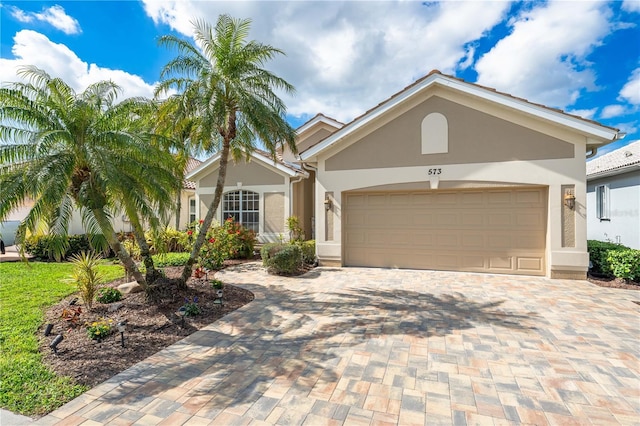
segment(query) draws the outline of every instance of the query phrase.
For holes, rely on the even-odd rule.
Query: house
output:
[[[229,168],[219,220],[230,215],[258,231],[261,242],[286,237],[284,221],[292,214],[302,219],[306,235],[314,237],[320,265],[408,268],[549,276],[553,278],[585,279],[587,270],[585,156],[619,137],[619,130],[434,71],[345,125],[320,113],[297,130],[297,156],[285,149],[276,161],[257,151],[248,163],[238,163]],[[197,216],[202,217],[214,192],[218,157],[212,157],[186,177],[196,182]]]
[[[585,157],[587,153],[620,137],[616,129],[433,71],[301,153],[298,158],[307,167],[315,170],[315,232],[318,259],[326,265],[390,267],[535,275],[557,278],[585,279],[587,270]]]
[[[587,239],[615,242],[636,249],[640,249],[640,141],[636,141],[628,145],[613,151],[587,162],[586,168],[587,190]]]

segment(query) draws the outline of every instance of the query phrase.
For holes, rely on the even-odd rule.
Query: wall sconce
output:
[[[572,210],[574,209],[575,205],[575,200],[576,198],[574,194],[572,193],[567,193],[564,197],[564,203],[566,207]]]
[[[325,199],[324,202],[325,209],[328,211],[329,210],[332,208],[332,203],[330,199]]]
[[[125,346],[124,341],[124,333],[126,329],[127,320],[124,320],[117,323],[117,328],[121,335],[121,345],[124,349]]]

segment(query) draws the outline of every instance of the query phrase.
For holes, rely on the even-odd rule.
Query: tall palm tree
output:
[[[190,258],[183,270],[181,281],[185,282],[190,277],[192,270],[221,200],[230,155],[235,159],[248,158],[255,149],[258,138],[273,157],[279,146],[286,144],[295,152],[295,132],[285,120],[286,109],[282,100],[276,95],[275,91],[294,92],[293,86],[264,68],[265,63],[283,52],[277,48],[247,39],[251,24],[251,20],[238,20],[226,15],[220,15],[215,27],[202,20],[194,20],[195,44],[171,35],[163,36],[160,40],[160,45],[177,49],[178,55],[163,68],[156,94],[163,94],[174,88],[178,91],[194,120],[190,138],[192,144],[205,152],[220,154],[218,176],[214,196],[194,244]]]
[[[74,210],[79,208],[85,228],[91,234],[104,236],[127,270],[146,289],[147,283],[127,251],[120,243],[111,221],[114,212],[125,211],[134,226],[137,236],[142,235],[142,225],[145,221],[154,227],[157,212],[171,204],[176,176],[171,155],[161,149],[148,131],[148,118],[153,109],[153,103],[148,100],[132,98],[116,103],[120,88],[112,81],[102,81],[92,84],[83,93],[77,93],[61,79],[51,77],[43,70],[33,67],[23,67],[17,73],[28,82],[19,82],[0,88],[0,189],[2,196],[0,207],[0,221],[27,198],[34,199],[34,206],[19,226],[18,237],[21,242],[27,230],[33,232],[40,221],[46,222],[50,235],[66,236]],[[60,238],[52,250],[59,257],[65,252],[64,239]]]

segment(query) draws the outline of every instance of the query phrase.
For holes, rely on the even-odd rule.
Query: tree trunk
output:
[[[175,229],[178,230],[180,229],[180,223],[181,203],[181,187],[179,187],[178,190],[176,203],[176,207],[175,216],[176,214],[175,223]]]
[[[137,215],[135,212],[128,212],[127,214],[132,224],[134,236],[140,248],[140,254],[146,269],[145,280],[148,285],[152,285],[157,280],[163,276],[157,271],[151,254],[150,249],[145,237],[143,228]]]
[[[221,200],[225,182],[229,155],[230,151],[230,141],[225,138],[221,152],[218,176],[213,201],[208,207],[208,211],[202,223],[197,237],[194,243],[190,257],[184,267],[180,280],[186,284],[186,282],[192,274],[193,266],[196,262],[202,247],[205,241],[207,231],[212,223]]]
[[[110,246],[124,266],[128,274],[132,275],[144,290],[147,291],[148,285],[143,276],[136,266],[134,261],[118,239],[111,223],[103,210],[99,208],[95,208],[91,210],[102,232]]]

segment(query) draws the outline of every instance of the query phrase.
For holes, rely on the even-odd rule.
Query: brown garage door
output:
[[[344,265],[349,266],[389,267],[536,275],[545,275],[546,188],[531,188],[522,188],[409,192],[348,192],[343,195],[343,241]]]

